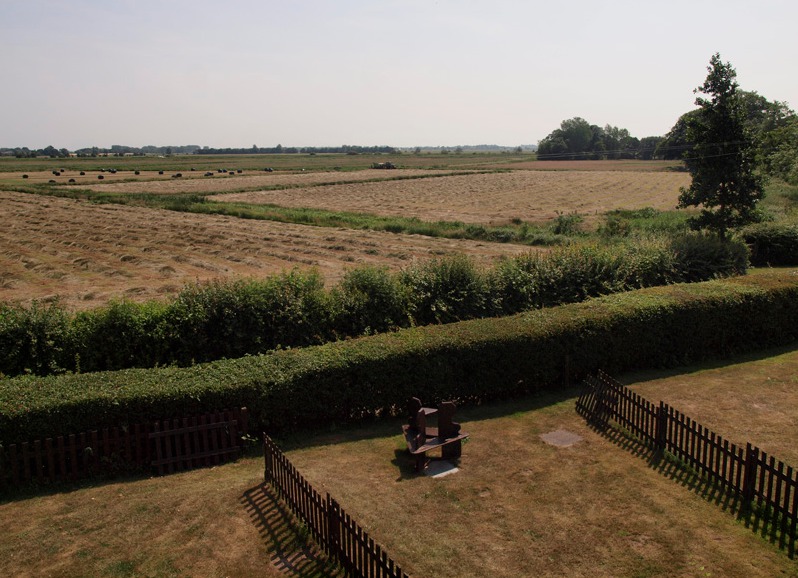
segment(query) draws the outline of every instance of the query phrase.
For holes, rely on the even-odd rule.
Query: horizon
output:
[[[242,0],[221,8],[208,0],[132,1],[99,4],[88,0],[34,0],[0,6],[0,48],[6,56],[0,66],[7,83],[0,95],[0,148],[109,148],[116,143],[138,148],[157,143],[190,143],[217,148],[272,147],[340,147],[341,143],[402,148],[476,146],[463,143],[495,143],[508,148],[538,143],[567,119],[580,117],[597,126],[616,125],[638,138],[665,135],[681,115],[695,108],[693,89],[703,82],[711,55],[717,52],[737,70],[740,88],[794,106],[798,98],[798,77],[784,72],[786,63],[798,61],[793,25],[798,18],[798,3],[776,0],[754,5],[739,0],[692,2],[676,0],[663,9],[625,0],[537,6],[514,0],[498,0],[490,4],[465,0],[387,0],[377,3],[353,0],[330,3],[313,0],[276,4]]]

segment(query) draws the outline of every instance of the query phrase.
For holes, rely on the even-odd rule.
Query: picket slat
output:
[[[268,436],[264,434],[264,478],[288,507],[310,530],[311,535],[325,553],[343,567],[349,575],[361,577],[384,576],[391,578],[408,578],[359,524],[327,493],[325,500],[299,472]]]
[[[205,427],[213,430],[218,439],[203,446],[190,438],[192,432],[201,430],[195,419],[182,418],[149,424],[137,424],[123,428],[116,427],[7,445],[0,456],[0,487],[17,487],[35,480],[41,483],[74,481],[102,470],[112,470],[121,463],[136,467],[147,465],[156,468],[160,472],[189,469],[204,463],[217,463],[237,455],[242,449],[241,435],[246,434],[247,409],[218,413]],[[226,419],[237,416],[243,420],[243,424],[236,419]]]
[[[795,541],[798,522],[798,479],[793,468],[748,443],[745,449],[731,442],[662,402],[656,407],[637,393],[632,392],[603,372],[599,372],[597,376],[585,378],[583,391],[577,401],[577,411],[594,425],[605,427],[613,421],[640,439],[660,450],[666,450],[685,462],[706,477],[721,483],[729,492],[738,494],[748,502],[756,501],[762,505],[771,508],[782,519],[782,528],[789,528],[790,537]]]

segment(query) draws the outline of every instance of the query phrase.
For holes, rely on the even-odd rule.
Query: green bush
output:
[[[501,260],[490,276],[491,292],[496,314],[511,314],[531,309],[575,302],[588,298],[626,290],[673,282],[676,278],[673,255],[666,241],[661,238],[649,238],[607,245],[587,244],[555,249],[548,253],[533,253]]]
[[[625,290],[678,281],[698,281],[745,271],[746,246],[738,241],[724,242],[710,235],[686,234],[669,241],[667,237],[633,238],[609,244],[575,244],[503,260],[490,271],[483,271],[465,256],[438,258],[394,274],[382,269],[364,268],[350,271],[336,287],[327,291],[318,273],[294,271],[259,280],[220,281],[187,286],[172,302],[139,304],[120,302],[71,316],[57,305],[22,308],[5,306],[0,313],[0,344],[6,343],[0,361],[0,372],[7,375],[100,371],[174,364],[184,366],[216,359],[241,357],[281,348],[306,346],[414,325],[425,325],[511,314],[530,309],[558,305]]]
[[[113,302],[105,307],[76,314],[70,324],[69,338],[64,346],[69,353],[69,369],[73,371],[101,371],[122,369],[137,366],[151,367],[171,361],[168,345],[165,341],[164,331],[165,323],[164,315],[166,306],[154,302],[141,305],[128,302]]]
[[[416,325],[440,323],[449,323],[465,319],[471,319],[484,316],[487,310],[487,293],[488,287],[485,276],[476,267],[472,260],[463,255],[432,260],[410,268],[401,274],[401,280],[409,296],[409,312]]]
[[[69,318],[63,307],[56,303],[47,304],[35,303],[29,308],[0,304],[0,376],[7,375],[11,376],[30,373],[41,375],[61,372],[70,365],[66,358],[68,355],[65,350],[69,328]]]
[[[745,228],[742,232],[742,237],[749,246],[751,251],[751,264],[755,266],[798,266],[798,225],[790,224],[761,223]]]
[[[366,335],[390,331],[410,325],[408,300],[409,295],[406,287],[400,283],[398,278],[386,269],[366,266],[347,271],[341,281],[332,291],[332,301],[334,305],[335,331],[337,335],[344,337]]]
[[[675,255],[675,266],[679,281],[689,282],[700,281],[735,274],[744,274],[747,269],[749,254],[749,250],[743,241],[739,239],[724,240],[714,233],[706,232],[692,232],[679,235],[672,238],[669,246]]]
[[[9,443],[246,404],[252,412],[253,426],[273,433],[295,428],[318,427],[383,414],[400,414],[408,397],[421,395],[427,404],[450,398],[462,403],[482,402],[559,386],[600,368],[610,372],[678,365],[793,342],[798,338],[798,276],[774,270],[732,279],[652,288],[604,297],[581,303],[523,313],[516,316],[414,328],[353,340],[193,366],[41,377],[29,376],[0,380],[0,443]]]

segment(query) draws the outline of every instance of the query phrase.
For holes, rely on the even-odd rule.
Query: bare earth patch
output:
[[[507,173],[471,174],[412,180],[376,182],[226,194],[211,198],[218,201],[269,204],[291,207],[306,207],[338,211],[362,212],[383,215],[414,217],[429,221],[440,220],[500,224],[516,219],[532,222],[547,222],[561,213],[577,212],[582,215],[593,216],[614,209],[636,209],[648,207],[669,211],[677,206],[679,187],[689,185],[690,177],[685,173],[669,172],[593,171],[515,171]]]
[[[316,268],[330,285],[336,282],[348,269],[365,263],[399,269],[417,260],[459,253],[470,255],[485,265],[501,256],[528,252],[531,248],[515,245],[488,243],[376,232],[323,228],[220,216],[201,215],[117,205],[101,205],[60,198],[0,191],[0,220],[5,224],[0,230],[0,300],[29,302],[33,299],[48,300],[59,296],[71,309],[94,307],[116,297],[142,301],[174,294],[189,282],[246,276],[263,277],[296,267],[303,269]]]

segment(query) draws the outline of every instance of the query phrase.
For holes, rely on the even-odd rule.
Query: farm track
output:
[[[0,301],[60,300],[71,309],[84,309],[101,305],[114,298],[144,301],[176,294],[186,283],[222,278],[263,277],[294,268],[318,270],[329,285],[335,283],[348,268],[367,264],[399,269],[418,259],[462,253],[487,263],[501,256],[528,252],[530,247],[377,232],[323,228],[220,216],[202,215],[119,205],[100,205],[69,199],[0,191],[0,219],[7,225],[0,230]]]

